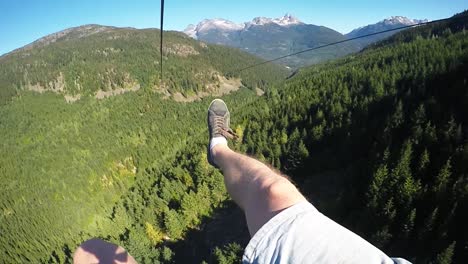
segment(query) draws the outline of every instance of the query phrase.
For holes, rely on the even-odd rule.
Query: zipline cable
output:
[[[314,47],[289,54],[265,61],[248,66],[235,71],[236,72],[241,72],[245,70],[269,63],[292,56],[312,51],[331,46],[351,41],[358,39],[367,37],[377,35],[394,31],[406,29],[421,26],[426,25],[452,20],[468,17],[465,15],[463,16],[458,16],[447,18],[436,20],[414,24],[381,31],[351,38]]]
[[[163,31],[164,13],[164,0],[161,0],[160,20],[160,79],[161,85],[162,87],[163,79]]]

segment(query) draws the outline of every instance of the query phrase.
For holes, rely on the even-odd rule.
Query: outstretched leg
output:
[[[261,162],[247,156],[232,151],[227,145],[226,137],[233,133],[229,127],[229,122],[230,116],[226,105],[222,100],[216,99],[211,103],[208,113],[208,121],[210,133],[209,161],[214,165],[219,167],[223,172],[226,187],[233,200],[243,209],[246,216],[249,231],[252,236],[269,220],[279,212],[299,202],[306,200],[296,188],[289,180],[277,173]]]
[[[306,200],[302,195],[290,181],[284,177],[276,173],[264,164],[250,157],[234,152],[226,145],[222,144],[218,144],[211,150],[214,161],[223,171],[225,184],[228,191],[235,202],[243,209],[245,213],[250,234],[253,236],[265,223],[282,210],[302,201]]]

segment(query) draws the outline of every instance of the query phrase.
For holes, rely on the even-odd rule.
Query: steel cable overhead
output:
[[[163,31],[164,13],[164,0],[161,0],[160,20],[160,78],[161,84],[162,86],[163,76]]]

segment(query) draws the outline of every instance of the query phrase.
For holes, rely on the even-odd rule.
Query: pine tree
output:
[[[418,171],[423,172],[427,167],[430,161],[429,157],[429,153],[427,149],[424,149],[423,153],[421,154],[418,167]]]
[[[454,252],[454,248],[455,248],[456,243],[455,241],[451,243],[447,248],[437,255],[436,259],[436,263],[439,264],[451,264]]]
[[[439,195],[446,191],[447,185],[451,175],[451,159],[449,158],[440,170],[438,174],[435,179],[434,188],[433,186],[433,191]]]

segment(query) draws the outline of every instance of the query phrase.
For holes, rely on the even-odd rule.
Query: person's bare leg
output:
[[[226,188],[231,196],[238,205],[243,209],[245,213],[250,234],[253,236],[265,223],[282,210],[295,204],[306,200],[290,181],[276,173],[264,164],[250,157],[232,151],[227,145],[227,138],[235,138],[237,137],[230,127],[230,113],[225,103],[220,99],[215,99],[209,104],[207,117],[210,140],[208,147],[208,162],[214,166],[218,167],[223,171]]]
[[[269,220],[279,212],[299,202],[307,200],[304,197],[290,181],[284,177],[276,173],[263,163],[247,156],[234,152],[225,144],[218,144],[211,149],[211,152],[214,163],[220,167],[224,175],[224,179],[227,190],[235,202],[243,209],[246,216],[249,231],[252,236]]]

